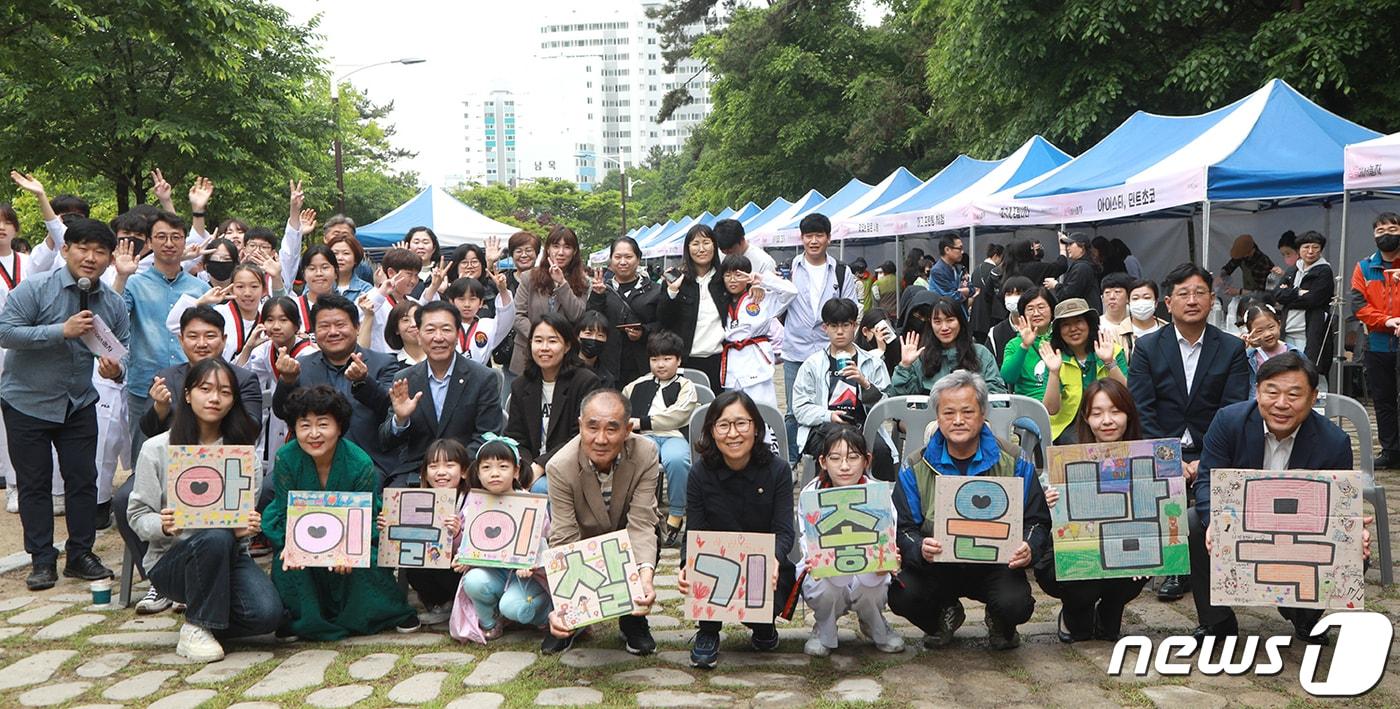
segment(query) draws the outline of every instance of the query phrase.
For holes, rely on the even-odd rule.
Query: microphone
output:
[[[79,291],[79,300],[80,298],[79,313],[88,309],[89,305],[88,301],[89,297],[89,292],[92,286],[91,278],[83,277],[77,280],[77,284]]]

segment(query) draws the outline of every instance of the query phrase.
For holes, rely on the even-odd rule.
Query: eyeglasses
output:
[[[853,465],[861,462],[865,459],[861,454],[852,452],[844,454],[827,454],[824,458],[827,464],[833,466],[841,464],[843,461]]]
[[[714,425],[715,432],[721,435],[728,435],[731,431],[743,434],[750,432],[753,426],[753,419],[746,419],[726,420],[717,421]]]
[[[1173,291],[1172,297],[1184,300],[1188,300],[1205,299],[1210,297],[1211,291],[1206,288],[1196,288],[1198,289]]]

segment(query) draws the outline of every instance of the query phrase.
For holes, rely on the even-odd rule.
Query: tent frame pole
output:
[[[1342,394],[1342,371],[1345,352],[1346,319],[1344,310],[1345,298],[1343,288],[1346,267],[1349,206],[1349,191],[1344,189],[1342,193],[1341,224],[1341,231],[1339,251],[1339,267],[1333,270],[1336,283],[1334,290],[1334,316],[1337,339],[1334,346],[1334,359],[1330,369],[1331,373],[1328,382],[1330,391]]]
[[[903,254],[900,235],[896,233],[895,237],[896,257],[895,261],[896,271],[896,301],[898,304],[902,289]],[[895,322],[898,322],[898,313],[894,314]]]
[[[1209,199],[1202,200],[1202,225],[1203,247],[1201,257],[1201,267],[1209,271],[1209,261],[1211,238],[1211,203]]]

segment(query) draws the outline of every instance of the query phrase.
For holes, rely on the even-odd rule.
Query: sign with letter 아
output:
[[[895,536],[897,520],[892,498],[892,483],[873,481],[862,485],[816,489],[805,489],[800,493],[799,504],[806,557],[814,561],[811,573],[814,578],[898,570]]]
[[[371,565],[371,533],[375,524],[372,515],[373,494],[367,492],[301,491],[288,491],[285,552],[287,563],[292,566],[329,568],[339,566],[366,568]]]
[[[690,587],[689,597],[685,599],[685,618],[689,620],[771,623],[774,617],[773,579],[777,564],[775,556],[775,535],[764,533],[689,531],[687,535],[687,575]]]
[[[1007,563],[1015,549],[1022,543],[1022,529],[1024,486],[1025,481],[1018,477],[944,476],[935,479],[935,537],[942,545],[942,553],[935,557],[935,562],[960,563]]]
[[[1364,604],[1362,497],[1363,474],[1358,471],[1270,471],[1219,469],[1211,471],[1211,553],[1210,598],[1213,605],[1253,605],[1302,607],[1320,609],[1361,609]]]
[[[166,496],[168,506],[174,510],[174,525],[178,529],[238,528],[247,526],[255,507],[261,484],[260,465],[253,446],[170,446]]]
[[[452,539],[446,527],[447,521],[455,515],[456,490],[449,488],[388,488],[383,490],[382,514],[386,523],[380,534],[377,565],[384,567],[450,569]]]
[[[458,565],[522,569],[539,567],[548,519],[547,496],[515,492],[496,495],[473,489],[469,494],[465,504],[463,533],[455,559]]]
[[[563,622],[567,627],[578,628],[630,613],[634,610],[633,598],[642,592],[637,564],[627,532],[623,530],[548,549],[543,559],[554,609],[561,613]]]
[[[1089,579],[1188,574],[1190,566],[1185,514],[1187,506],[1179,439],[1160,439],[1050,447],[1047,473],[1051,485],[1059,491],[1059,500],[1051,509],[1056,579],[1063,581]]]

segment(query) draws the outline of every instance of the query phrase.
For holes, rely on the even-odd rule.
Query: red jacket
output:
[[[1387,263],[1378,251],[1358,262],[1351,279],[1351,303],[1357,319],[1368,327],[1369,334],[1369,351],[1396,352],[1396,338],[1391,329],[1386,327],[1386,320],[1400,316],[1400,261]]]

